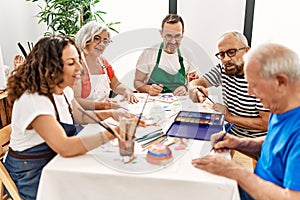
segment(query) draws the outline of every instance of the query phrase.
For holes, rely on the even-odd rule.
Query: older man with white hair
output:
[[[300,105],[300,61],[298,55],[290,49],[282,45],[269,43],[261,45],[245,54],[244,58],[245,62],[245,75],[248,82],[248,91],[250,95],[254,95],[260,99],[265,108],[270,109],[271,113],[268,125],[268,132],[266,137],[250,138],[239,138],[235,136],[227,134],[221,142],[213,142],[224,133],[214,134],[211,139],[215,150],[220,151],[227,149],[235,149],[255,157],[259,157],[254,173],[249,172],[241,166],[216,154],[195,159],[191,162],[195,167],[201,169],[236,180],[239,186],[241,199],[281,199],[300,199],[300,175],[299,171],[300,165]]]

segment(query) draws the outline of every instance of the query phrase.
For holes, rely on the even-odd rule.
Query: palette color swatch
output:
[[[198,112],[184,111],[180,111],[175,119],[176,122],[184,122],[197,124],[201,124],[218,125],[222,125],[224,120],[224,116],[223,114],[213,113],[204,113]]]

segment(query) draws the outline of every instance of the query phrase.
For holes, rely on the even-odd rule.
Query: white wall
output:
[[[134,70],[137,59],[143,48],[148,47],[163,40],[159,34],[162,19],[169,13],[169,0],[129,0],[125,1],[115,0],[108,1],[101,1],[101,10],[107,11],[106,21],[121,21],[120,25],[114,26],[120,31],[119,35],[113,34],[113,43],[106,50],[104,54],[111,63],[121,81],[133,88],[132,82],[134,75]],[[178,14],[182,16],[185,23],[185,35],[181,46],[188,48],[194,53],[198,70],[201,74],[207,71],[219,61],[214,58],[214,55],[217,51],[217,41],[224,32],[235,30],[242,33],[244,25],[245,0],[204,0],[178,0],[177,8]]]
[[[255,4],[254,21],[253,27],[252,46],[253,47],[265,42],[274,42],[283,44],[300,54],[300,28],[299,24],[300,14],[299,10],[300,6],[300,0],[284,0],[286,1],[278,0],[256,0]]]
[[[169,13],[169,0],[129,0],[125,1],[115,0],[104,0],[99,3],[99,10],[103,10],[108,13],[104,17],[105,22],[113,22],[120,21],[121,24],[114,26],[121,34],[112,33],[112,37],[113,43],[105,49],[104,55],[112,65],[118,78],[124,83],[132,89],[134,89],[133,84],[135,66],[138,58],[143,49],[161,41],[159,31],[162,19]]]
[[[38,20],[34,16],[38,13],[39,9],[36,3],[27,2],[24,0],[0,0],[0,25],[1,29],[0,34],[0,43],[2,50],[4,60],[4,64],[13,67],[13,59],[16,54],[22,54],[17,45],[19,41],[28,51],[27,41],[34,42],[34,43],[42,36],[46,29],[46,25],[37,24]]]
[[[178,14],[184,18],[186,26],[186,30],[185,34],[190,38],[198,43],[204,50],[209,58],[211,62],[200,62],[201,64],[200,69],[203,73],[207,71],[214,65],[219,62],[214,56],[218,51],[217,46],[217,42],[222,34],[229,31],[238,31],[243,33],[244,25],[244,18],[245,12],[246,0],[178,0]],[[205,59],[204,54],[201,59]]]
[[[244,20],[246,0],[177,0],[178,4],[178,14],[184,17],[186,29],[185,35],[195,41],[201,48],[204,51],[196,54],[199,70],[202,74],[210,70],[215,65],[220,61],[214,56],[218,51],[217,46],[217,42],[223,33],[231,31],[237,31],[243,33],[244,25]],[[214,97],[216,101],[220,102],[222,101],[221,88],[210,88],[210,95]]]
[[[125,0],[127,1],[121,0],[102,0],[98,5],[99,10],[107,11],[107,13],[104,17],[105,22],[115,21],[113,22],[120,21],[122,24],[115,26],[120,33],[123,33],[134,29],[153,28],[159,28],[161,24],[162,19],[168,14],[169,4],[169,0]]]
[[[169,0],[129,0],[125,1],[117,0],[101,0],[97,9],[108,12],[103,16],[106,22],[115,21],[120,21],[122,24],[114,26],[121,34],[113,34],[114,43],[108,48],[105,54],[109,59],[116,71],[117,75],[123,76],[127,74],[128,70],[135,66],[136,60],[142,49],[156,42],[161,42],[159,31],[162,19],[168,14],[169,8]],[[242,32],[243,28],[245,4],[245,0],[178,0],[178,13],[184,18],[186,30],[182,45],[191,48],[196,56],[197,64],[202,74],[218,61],[213,56],[217,50],[216,43],[221,34],[227,31],[236,30]],[[17,46],[17,42],[21,42],[27,49],[27,41],[35,42],[42,36],[46,29],[45,25],[37,24],[38,19],[34,17],[39,11],[37,3],[27,2],[24,0],[0,0],[0,23],[1,27],[5,27],[0,34],[0,43],[2,47],[5,65],[12,65],[13,56],[21,53]],[[146,31],[146,34],[139,35],[135,35],[133,30]],[[119,45],[119,41],[125,42],[126,48],[122,47],[123,43]],[[128,39],[121,36],[127,34],[131,35]]]

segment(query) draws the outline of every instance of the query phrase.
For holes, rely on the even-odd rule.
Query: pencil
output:
[[[201,89],[197,87],[198,91],[202,93],[204,96],[205,97],[208,99],[210,100],[208,101],[211,101],[214,105],[214,101],[204,93]]]

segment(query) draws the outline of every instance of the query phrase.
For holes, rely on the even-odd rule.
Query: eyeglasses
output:
[[[179,41],[184,37],[180,34],[177,34],[173,36],[174,35],[169,34],[165,34],[164,37],[167,41],[171,41],[173,38],[177,41]]]
[[[93,43],[94,41],[97,45],[102,43],[104,46],[108,46],[112,41],[108,39],[104,39],[102,40],[101,36],[95,35],[93,39]]]
[[[237,51],[245,49],[247,47],[240,47],[242,48],[238,48],[228,49],[228,50],[224,52],[220,52],[214,55],[217,57],[217,58],[221,60],[225,58],[225,53],[228,57],[232,57],[235,56]]]

